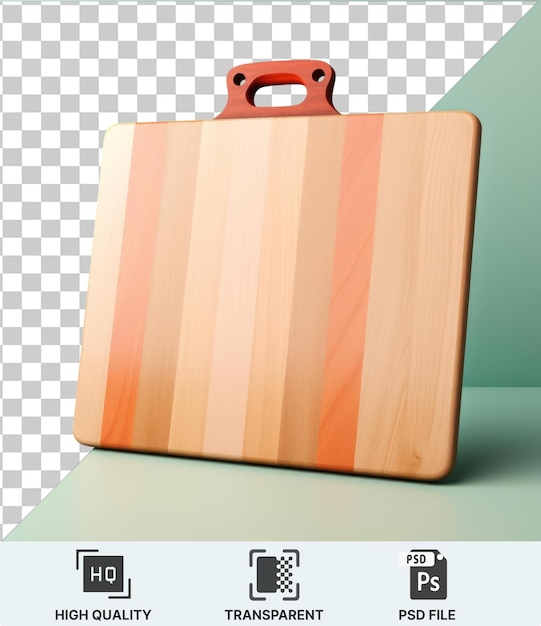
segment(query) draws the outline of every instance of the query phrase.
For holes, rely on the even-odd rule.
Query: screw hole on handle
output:
[[[321,69],[317,69],[312,73],[312,77],[315,82],[321,82],[324,80],[325,76],[325,72]]]
[[[242,86],[246,82],[246,78],[244,74],[240,73],[238,73],[234,75],[233,80],[234,84],[238,86]]]

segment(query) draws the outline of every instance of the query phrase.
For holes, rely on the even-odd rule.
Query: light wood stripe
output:
[[[237,139],[233,124],[219,120],[203,124],[200,148],[188,262],[175,383],[169,442],[170,452],[197,454],[202,454],[212,360],[218,296],[232,166],[231,150]]]
[[[344,135],[345,118],[321,116],[309,120],[299,231],[291,321],[278,460],[284,462],[312,466],[316,464],[319,430],[319,422],[325,354],[326,333],[332,278],[332,268],[341,172]]]
[[[123,236],[111,346],[101,437],[102,444],[120,447],[130,447],[133,430],[133,422],[147,310],[149,302],[151,273],[154,254],[159,202],[165,159],[166,135],[166,125],[142,124],[136,127],[133,145],[131,169]]]
[[[132,149],[135,124],[120,124],[109,129],[105,135],[94,231],[94,236],[80,365],[74,421],[74,431],[78,440],[88,445],[99,445],[112,334],[124,220],[130,175]]]
[[[219,285],[214,345],[211,369],[203,451],[207,454],[238,458],[242,455],[244,433],[250,376],[250,368],[264,220],[265,199],[269,172],[268,163],[271,125],[272,120],[262,119],[258,125],[257,140],[246,130],[248,126],[243,120],[231,122],[236,139],[230,155],[232,164],[221,272]]]
[[[318,466],[332,469],[349,471],[353,469],[354,461],[365,332],[378,184],[383,115],[346,117],[346,137],[345,141],[333,268],[333,278],[328,327],[322,402],[319,431]]]
[[[269,169],[269,182],[266,195],[266,206],[255,322],[243,456],[248,460],[275,462],[278,456],[278,450],[289,336],[289,327],[293,294],[294,275],[308,125],[308,118],[289,119],[274,119],[270,146]]]
[[[134,421],[133,447],[154,451],[168,451],[169,435],[182,312],[188,259],[189,245],[202,124],[198,123],[168,123],[166,128],[167,138],[165,164],[159,208],[159,217],[144,340]]]
[[[408,128],[403,128],[400,135],[393,134],[394,120],[387,117],[384,122],[377,211],[372,268],[372,280],[369,301],[357,440],[356,441],[355,468],[380,466],[381,470],[392,472],[393,460],[390,453],[390,439],[394,438],[396,430],[405,418],[404,412],[410,369],[410,349],[409,336],[412,319],[411,302],[414,296],[414,256],[417,250],[419,223],[419,206],[422,193],[422,168],[418,169],[423,160],[425,132],[425,123],[420,117],[413,117]]]
[[[355,462],[355,470],[423,478],[436,478],[446,473],[453,459],[458,393],[456,366],[462,345],[461,322],[465,251],[469,247],[468,228],[472,208],[470,200],[471,185],[473,125],[468,115],[448,114],[408,116],[408,125],[400,115],[385,117],[374,248]]]
[[[467,282],[471,242],[473,210],[470,179],[474,155],[471,149],[474,127],[472,116],[459,112],[427,117],[427,144],[425,150],[425,189],[420,211],[419,250],[416,268],[417,281],[422,288],[412,307],[413,318],[416,322],[411,331],[411,365],[413,374],[407,399],[407,415],[416,414],[414,435],[407,429],[409,440],[405,437],[412,475],[432,479],[444,477],[453,467],[458,424],[458,414],[461,391],[461,372],[456,365],[463,362],[463,327],[465,323],[464,307],[467,301]],[[405,446],[393,442],[393,451],[402,452]]]

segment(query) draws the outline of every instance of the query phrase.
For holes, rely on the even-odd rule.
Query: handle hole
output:
[[[312,73],[312,77],[315,82],[322,82],[325,78],[325,72],[321,69],[317,69]]]
[[[289,84],[287,85],[268,85],[260,87],[254,95],[254,105],[258,107],[283,106],[294,106],[300,104],[305,100],[307,93],[307,88],[300,84]]]
[[[234,74],[233,81],[236,86],[241,86],[245,84],[246,80],[246,79],[245,75],[241,73]]]

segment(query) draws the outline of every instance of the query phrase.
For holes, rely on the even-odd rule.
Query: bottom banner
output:
[[[56,625],[72,623],[139,622],[160,626],[224,626],[235,623],[314,622],[331,626],[390,626],[408,623],[507,626],[541,626],[541,543],[444,542],[438,543],[298,542],[284,543],[204,542],[76,543],[0,542],[0,626]]]

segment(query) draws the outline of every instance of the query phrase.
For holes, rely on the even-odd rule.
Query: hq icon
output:
[[[124,580],[124,557],[120,555],[105,555],[97,554],[100,550],[92,549],[87,550],[76,550],[76,570],[82,569],[83,577],[83,591],[86,593],[108,593],[109,599],[127,599],[131,598],[131,579],[127,578],[127,589],[125,589]]]

